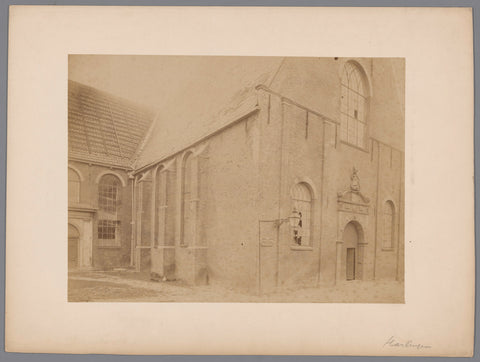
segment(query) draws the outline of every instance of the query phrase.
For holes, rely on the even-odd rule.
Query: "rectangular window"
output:
[[[106,247],[110,246],[111,247],[115,247],[120,246],[119,230],[118,230],[120,222],[117,220],[98,220],[98,233],[99,245]]]

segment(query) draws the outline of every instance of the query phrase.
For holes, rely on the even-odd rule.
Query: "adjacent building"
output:
[[[68,206],[68,268],[92,268],[107,269],[115,267],[126,267],[130,265],[132,249],[132,205],[133,181],[131,177],[133,160],[152,123],[153,114],[124,100],[75,82],[69,80],[68,91]]]

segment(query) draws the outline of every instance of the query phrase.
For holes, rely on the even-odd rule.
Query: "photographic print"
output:
[[[79,6],[13,6],[9,8],[5,350],[10,352],[138,355],[332,355],[389,356],[472,356],[474,348],[475,266],[474,238],[473,131],[474,110],[472,9],[466,8]]]
[[[404,303],[404,205],[405,59],[398,58],[99,55],[71,55],[68,60],[68,256],[68,302],[289,302]]]

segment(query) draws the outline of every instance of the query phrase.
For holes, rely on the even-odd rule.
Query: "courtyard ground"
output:
[[[178,281],[151,281],[149,273],[137,273],[130,271],[75,271],[69,272],[68,281],[68,302],[75,302],[328,302],[385,303],[404,303],[404,284],[396,281],[354,281],[344,282],[336,286],[290,290],[284,290],[260,295],[240,293],[223,287],[210,285],[202,286],[190,286]]]

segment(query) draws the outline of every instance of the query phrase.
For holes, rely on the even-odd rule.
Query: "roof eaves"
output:
[[[99,166],[119,168],[133,170],[133,169],[129,162],[109,159],[106,159],[102,157],[97,157],[90,155],[78,153],[70,152],[68,156],[68,161],[76,161],[86,163],[99,165]]]

